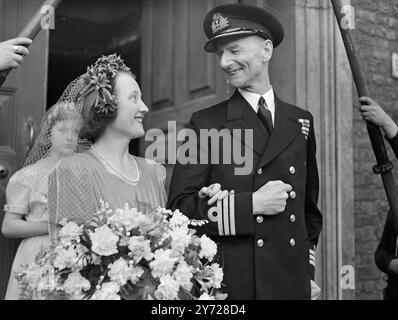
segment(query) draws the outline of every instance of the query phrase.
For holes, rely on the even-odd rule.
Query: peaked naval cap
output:
[[[271,8],[264,9],[259,7],[245,4],[229,4],[216,7],[209,12],[205,17],[203,24],[204,31],[208,39],[204,49],[208,52],[217,52],[216,42],[223,38],[235,36],[246,36],[257,35],[272,41],[275,49],[282,41],[284,36],[283,27],[279,21],[273,13]]]

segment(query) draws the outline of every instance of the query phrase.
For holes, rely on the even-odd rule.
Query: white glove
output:
[[[216,184],[213,184],[208,187],[203,187],[199,192],[199,197],[201,198],[205,198],[206,196],[210,198],[210,200],[208,200],[208,205],[211,206],[214,202],[223,200],[224,199],[230,194],[227,190],[223,190],[221,189],[221,185],[218,183],[214,183]]]

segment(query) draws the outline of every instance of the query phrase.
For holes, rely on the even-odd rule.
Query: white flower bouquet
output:
[[[16,276],[23,289],[25,299],[54,299],[129,300],[168,300],[225,299],[226,295],[221,293],[221,283],[223,279],[223,271],[219,264],[215,262],[217,247],[215,243],[205,235],[199,238],[191,226],[203,225],[206,221],[190,220],[178,210],[174,212],[160,208],[144,214],[126,205],[123,209],[112,211],[107,204],[102,203],[100,211],[94,215],[92,220],[80,226],[73,222],[62,221],[56,242],[53,247],[42,251],[36,258],[36,262],[26,267]]]

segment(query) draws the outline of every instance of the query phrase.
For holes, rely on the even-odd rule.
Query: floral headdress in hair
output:
[[[88,105],[93,105],[97,113],[106,115],[114,113],[117,109],[117,105],[115,96],[111,94],[112,87],[111,83],[111,79],[115,78],[120,71],[130,71],[130,68],[126,66],[121,58],[115,54],[103,56],[97,60],[95,64],[87,69],[87,73],[83,76],[88,83],[81,93],[81,96],[86,98],[93,102]]]

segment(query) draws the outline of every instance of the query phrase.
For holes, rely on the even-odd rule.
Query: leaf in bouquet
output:
[[[190,293],[194,300],[195,300],[195,298],[200,296],[201,294],[201,287],[199,283],[196,279],[193,279],[193,285],[191,290]]]
[[[71,269],[64,269],[60,271],[57,271],[57,275],[59,276],[61,280],[66,280],[68,276],[72,271]]]
[[[118,258],[122,257],[126,259],[124,260],[128,260],[129,254],[130,251],[128,247],[128,242],[125,246],[123,242],[123,245],[119,245],[118,247],[118,251],[117,256]]]
[[[94,229],[100,226],[101,226],[101,220],[98,218],[92,218],[94,219],[90,221],[85,224],[85,227],[88,229]]]
[[[199,255],[197,250],[196,247],[190,246],[188,246],[185,251],[184,254],[185,259],[187,263],[195,268],[201,268],[202,264],[199,258]]]
[[[140,228],[133,228],[135,229],[131,229],[130,232],[130,237],[137,236],[141,236],[142,234],[139,229]]]
[[[21,278],[17,279],[19,283],[18,286],[19,294],[18,299],[21,300],[32,300],[33,298],[33,292],[29,285],[30,284],[24,281],[26,281],[23,276]]]
[[[44,295],[46,300],[72,300],[72,297],[64,292],[59,290],[54,292],[49,292]]]
[[[215,294],[215,299],[218,300],[226,300],[228,296],[228,294],[219,292]]]
[[[122,300],[142,300],[142,293],[137,290],[133,286],[128,283],[129,284],[123,285],[125,286],[120,287],[120,291],[119,293],[121,297]]]
[[[85,229],[81,237],[81,244],[87,248],[90,249],[92,245],[92,243],[90,237],[90,233]]]
[[[199,256],[197,251],[195,250],[190,250],[189,246],[185,252],[186,254],[186,258],[193,261],[199,260],[198,259]]]
[[[109,215],[107,211],[106,210],[102,210],[93,215],[92,219],[85,223],[85,227],[86,226],[90,228],[96,228],[101,226],[107,224]]]
[[[153,297],[157,287],[158,283],[153,279],[150,277],[151,278],[146,278],[142,279],[138,284],[137,282],[137,287],[141,287],[142,289],[142,296],[144,300],[147,300],[149,295]]]
[[[140,224],[139,230],[139,234],[147,234],[151,236],[156,234],[158,231],[158,225],[155,223],[145,223],[141,225]]]
[[[195,278],[196,282],[200,285],[200,288],[205,288],[205,282],[198,278]]]
[[[50,253],[50,251],[47,247],[43,247],[35,257],[34,261],[35,261],[36,264],[41,265],[42,263],[46,263],[48,261]]]
[[[151,249],[153,252],[160,248],[169,248],[171,245],[171,240],[170,238],[166,238],[164,239],[160,237],[152,237],[151,240]]]
[[[120,290],[120,294],[123,300],[147,300],[149,296],[154,296],[154,293],[156,289],[156,286],[151,279],[144,279],[133,285],[129,280]]]
[[[135,286],[130,283],[132,282],[127,282],[125,285],[120,288],[120,292],[119,293],[122,299],[125,300],[144,300],[144,293],[142,288],[140,289],[136,288]]]
[[[103,274],[104,273],[102,270],[101,266],[97,265],[90,265],[86,268],[84,268],[81,272],[80,270],[81,275],[89,281],[92,287],[95,287],[97,284],[100,278]]]
[[[82,300],[90,300],[93,295],[95,294],[96,290],[95,286],[94,288],[93,286],[89,291],[85,293]]]
[[[130,239],[128,236],[121,236],[118,244],[119,249],[120,251],[123,247],[124,248],[128,247]]]
[[[178,298],[181,300],[194,300],[194,295],[191,293],[193,291],[190,292],[182,287],[180,287],[178,294]]]
[[[149,297],[154,297],[154,294],[156,290],[156,287],[152,285],[147,285],[143,287],[143,291],[142,296],[144,300],[148,300],[151,298]]]
[[[119,252],[115,254],[110,256],[102,256],[102,260],[101,265],[103,267],[104,271],[108,268],[109,265],[113,263],[120,258],[120,256]]]

